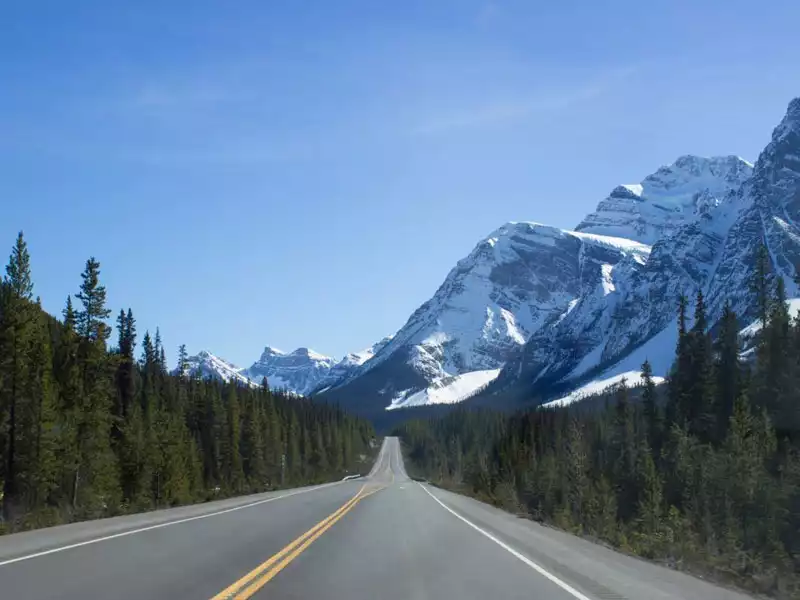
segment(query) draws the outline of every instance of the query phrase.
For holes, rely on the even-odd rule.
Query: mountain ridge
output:
[[[666,376],[675,342],[671,339],[677,298],[702,290],[708,295],[710,319],[718,317],[723,299],[733,291],[732,304],[745,320],[752,317],[753,302],[746,283],[760,239],[766,242],[777,273],[792,280],[800,263],[800,157],[800,99],[795,99],[755,165],[735,155],[708,157],[684,155],[636,183],[617,186],[571,231],[531,221],[509,221],[485,237],[451,269],[432,297],[417,308],[393,337],[384,338],[362,353],[354,353],[338,361],[307,351],[295,378],[269,368],[293,355],[274,351],[241,371],[248,377],[266,375],[303,393],[364,413],[376,413],[389,408],[459,402],[481,390],[478,400],[490,405],[503,395],[529,399],[575,388],[597,376],[613,379],[624,366],[630,372],[633,360],[653,356],[658,364],[657,375]]]

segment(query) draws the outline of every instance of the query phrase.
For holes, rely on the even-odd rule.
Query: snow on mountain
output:
[[[459,402],[471,395],[477,390],[493,381],[500,374],[500,369],[475,371],[443,378],[426,388],[410,394],[399,394],[386,409],[390,410],[398,408],[436,404],[451,404]]]
[[[616,267],[622,263],[645,264],[650,247],[635,241],[559,229],[535,223],[515,222],[504,225],[480,242],[470,254],[455,266],[432,298],[415,311],[401,330],[363,366],[351,381],[339,387],[336,395],[344,401],[355,396],[375,408],[408,404],[408,398],[420,403],[423,396],[414,395],[425,390],[429,400],[454,377],[476,371],[492,371],[500,368],[511,355],[519,351],[531,334],[562,316],[573,301],[603,281],[614,282]],[[485,381],[466,378],[476,384],[472,390],[458,389],[466,396],[484,385]],[[336,389],[325,393],[330,396]]]
[[[392,335],[385,337],[368,348],[360,351],[348,354],[341,360],[332,366],[326,375],[318,381],[312,393],[322,393],[347,382],[359,372],[359,368],[371,358],[392,340]]]
[[[301,395],[307,395],[318,387],[319,382],[326,376],[336,363],[334,359],[320,354],[304,347],[299,348],[290,353],[286,353],[271,347],[267,346],[258,360],[242,373],[245,377],[260,383],[265,376],[271,389],[283,389]]]
[[[603,379],[596,379],[574,390],[565,396],[548,402],[541,406],[548,408],[562,407],[584,399],[590,396],[611,391],[619,387],[624,380],[626,386],[631,387],[641,385],[643,382],[640,370],[635,370],[620,373]],[[661,377],[655,376],[652,379],[654,383],[659,384],[665,380]]]
[[[725,301],[730,301],[733,308],[738,313],[752,319],[755,315],[755,299],[751,287],[747,284],[751,277],[759,248],[763,243],[767,246],[774,276],[783,276],[789,295],[797,295],[798,287],[795,282],[800,268],[800,97],[790,103],[786,115],[774,131],[770,142],[761,154],[756,164],[753,177],[740,191],[744,210],[732,226],[721,251],[721,256],[710,283],[707,295],[713,316],[719,314]]]
[[[201,351],[200,353],[187,359],[187,366],[186,373],[192,375],[198,375],[204,378],[212,378],[219,379],[226,382],[233,380],[245,385],[253,385],[253,383],[244,373],[244,369],[230,363],[206,351]]]
[[[727,156],[706,158],[688,155],[680,157],[671,165],[662,167],[638,184],[622,185],[615,188],[606,199],[600,202],[595,212],[591,213],[577,226],[576,230],[637,240],[652,245],[659,239],[674,232],[681,225],[697,221],[722,202],[723,198],[736,189],[751,176],[753,165],[736,156]]]
[[[795,100],[754,167],[752,178],[730,192],[701,218],[682,225],[656,242],[646,264],[623,271],[619,266],[614,269],[621,277],[613,292],[599,289],[581,298],[563,320],[531,337],[524,350],[506,365],[493,391],[515,389],[521,394],[528,394],[532,388],[547,394],[547,390],[568,391],[592,381],[637,369],[646,357],[651,359],[656,375],[667,375],[675,342],[675,313],[679,295],[694,296],[699,289],[705,292],[709,320],[713,323],[719,318],[725,301],[730,301],[744,326],[753,320],[756,302],[749,283],[752,279],[756,253],[762,241],[767,243],[774,272],[783,276],[790,294],[797,291],[793,280],[800,261],[800,231],[794,223],[800,223],[800,160],[796,159],[800,154],[800,100]]]
[[[266,374],[271,385],[321,397],[365,414],[408,406],[458,402],[489,385],[474,401],[489,404],[502,397],[526,401],[537,396],[565,403],[617,383],[623,375],[632,383],[643,361],[649,359],[657,376],[667,375],[675,347],[675,314],[679,296],[705,291],[711,323],[719,317],[724,302],[729,299],[743,326],[753,321],[755,302],[749,285],[758,247],[767,244],[774,275],[784,277],[789,295],[800,295],[794,282],[800,268],[800,99],[795,99],[754,166],[736,156],[705,158],[685,155],[636,184],[616,187],[572,232],[532,222],[510,222],[492,233],[455,265],[433,296],[415,311],[395,336],[337,362],[302,348],[288,355],[269,348],[249,370],[228,370],[257,381]]]

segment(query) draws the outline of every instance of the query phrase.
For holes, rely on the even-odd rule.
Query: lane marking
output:
[[[307,538],[312,535],[332,519],[356,503],[364,490],[365,485],[362,485],[358,492],[343,505],[331,514],[315,525],[277,553],[226,588],[221,592],[213,597],[212,600],[219,600],[233,596],[238,590],[255,578],[261,573],[270,567],[281,558],[292,550]]]
[[[362,500],[384,489],[386,485],[363,493],[365,484],[355,496],[330,515],[261,564],[218,594],[210,600],[246,600],[252,596],[311,545],[315,541],[356,506]]]
[[[420,487],[443,508],[478,532],[498,545],[537,572],[570,594],[578,600],[592,600],[565,582],[522,554],[493,535],[470,521],[450,508],[420,483]]]
[[[322,489],[342,483],[338,481],[311,488],[293,491],[285,494],[214,512],[157,524],[150,526],[139,528],[54,548],[6,560],[0,562],[0,567],[23,561],[77,548],[101,542],[136,534],[161,528],[220,515],[229,513],[293,496]]]

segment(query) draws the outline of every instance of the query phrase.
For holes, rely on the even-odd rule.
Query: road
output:
[[[411,481],[406,474],[397,438],[386,438],[371,473],[361,479],[118,518],[70,525],[0,537],[0,598],[35,600],[74,600],[92,598],[244,599],[451,600],[519,599],[566,600],[744,600],[748,597],[510,515],[480,502]]]

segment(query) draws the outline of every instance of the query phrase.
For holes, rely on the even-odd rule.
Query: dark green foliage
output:
[[[136,325],[131,308],[117,313],[115,348],[107,349],[110,330],[105,288],[101,284],[100,264],[94,259],[87,260],[75,306],[68,296],[61,324],[44,313],[34,298],[28,251],[21,234],[15,244],[0,290],[0,482],[2,486],[3,530],[8,531],[206,500],[211,498],[325,481],[366,470],[373,429],[367,422],[348,416],[337,408],[272,392],[265,383],[257,389],[188,376],[185,346],[180,348],[177,374],[169,375],[159,330],[154,337],[144,333],[138,361]]]
[[[412,473],[574,532],[600,538],[634,553],[709,572],[779,597],[794,598],[800,593],[800,425],[796,418],[800,401],[800,318],[790,323],[781,280],[777,280],[770,297],[766,325],[759,338],[752,375],[740,361],[737,317],[728,306],[724,309],[713,345],[709,336],[703,297],[698,294],[692,327],[687,326],[687,300],[680,300],[675,363],[664,391],[654,385],[649,362],[642,366],[641,402],[633,402],[624,381],[604,410],[540,409],[509,416],[461,409],[439,419],[407,422],[397,430],[407,450]]]

